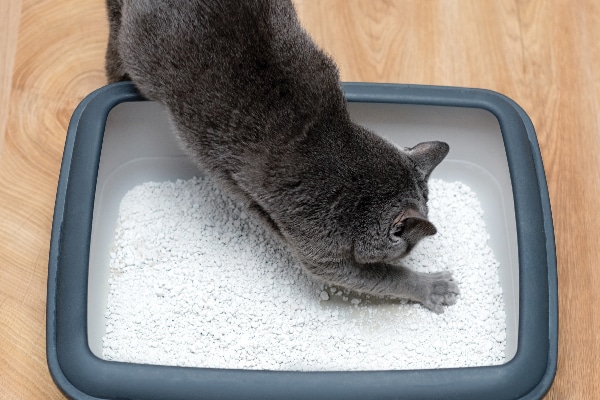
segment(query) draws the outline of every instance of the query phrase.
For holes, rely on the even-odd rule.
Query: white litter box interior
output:
[[[517,349],[518,318],[519,308],[518,255],[513,197],[505,151],[498,121],[492,114],[482,109],[374,103],[350,103],[349,108],[353,119],[400,146],[410,147],[420,142],[431,140],[446,141],[450,146],[450,154],[434,172],[432,177],[448,181],[462,181],[475,192],[483,208],[485,221],[490,237],[489,243],[499,263],[499,277],[503,292],[506,316],[506,362],[513,358]],[[102,357],[102,340],[106,329],[105,314],[109,285],[109,253],[114,242],[115,228],[121,200],[130,189],[145,182],[185,179],[201,175],[200,171],[184,156],[173,134],[166,114],[156,103],[150,102],[119,103],[110,113],[106,124],[97,184],[90,252],[88,288],[88,339],[90,348],[97,357]]]

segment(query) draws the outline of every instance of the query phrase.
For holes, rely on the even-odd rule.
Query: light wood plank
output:
[[[6,298],[0,305],[0,342],[2,346],[2,352],[0,352],[0,365],[2,373],[0,375],[0,398],[5,399],[63,399],[62,395],[51,379],[47,371],[45,352],[45,326],[39,322],[39,311],[11,298]]]
[[[0,71],[0,155],[1,157],[4,140],[5,132],[8,116],[8,109],[7,105],[10,97],[13,68],[16,51],[17,35],[21,9],[21,0],[9,0],[0,2],[0,39]]]
[[[9,100],[2,103],[2,109],[8,110],[3,154],[0,160],[0,264],[0,291],[2,304],[0,308],[0,399],[60,399],[64,398],[51,379],[46,363],[45,352],[45,313],[48,252],[55,193],[67,125],[74,108],[85,95],[105,83],[103,69],[103,56],[107,30],[102,0],[81,2],[77,1],[23,0],[17,37],[2,38],[3,46],[16,47]]]

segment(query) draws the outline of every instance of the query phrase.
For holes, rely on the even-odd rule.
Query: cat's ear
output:
[[[436,141],[429,142],[423,142],[405,151],[411,159],[415,162],[417,167],[424,176],[427,179],[435,167],[445,158],[449,151],[449,146],[447,143]]]
[[[433,224],[425,216],[415,209],[410,208],[405,210],[398,216],[394,220],[390,231],[391,239],[395,241],[402,239],[411,243],[417,243],[422,237],[429,236],[436,234],[437,230]]]

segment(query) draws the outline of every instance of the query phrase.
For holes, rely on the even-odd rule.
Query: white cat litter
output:
[[[419,305],[398,301],[382,301],[349,293],[314,282],[305,274],[286,248],[204,177],[174,182],[148,183],[135,187],[122,200],[110,265],[111,272],[106,318],[106,333],[103,339],[103,357],[108,360],[166,365],[226,368],[313,371],[322,370],[386,370],[481,366],[502,364],[505,360],[506,333],[504,304],[498,276],[498,263],[487,243],[488,237],[476,194],[462,183],[430,180],[430,218],[439,231],[435,236],[424,239],[404,262],[415,270],[430,272],[444,270],[452,271],[461,291],[456,304],[445,308],[445,314],[437,315]]]

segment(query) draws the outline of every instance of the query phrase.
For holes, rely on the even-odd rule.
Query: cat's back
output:
[[[243,49],[251,43],[255,45],[270,41],[271,21],[274,16],[294,9],[290,1],[254,0],[187,0],[183,1],[171,0],[123,0],[122,43],[126,51],[141,53],[151,47],[154,51],[147,56],[169,55],[178,58],[199,59],[206,55],[198,50],[209,51],[213,60],[222,59],[233,59],[244,55]]]
[[[262,44],[269,42],[268,34],[269,12],[271,0],[246,0],[238,2],[231,0],[188,0],[184,1],[162,0],[124,0],[119,49],[128,69],[133,70],[134,79],[149,79],[163,72],[173,72],[183,77],[193,74],[198,78],[215,66],[220,65],[218,72],[224,75],[237,64],[248,59],[250,49],[254,48],[256,53],[261,53]],[[283,9],[287,1],[272,4]]]
[[[175,97],[179,103],[183,99],[206,102],[210,98],[236,97],[239,102],[252,98],[253,102],[270,102],[276,104],[280,101],[291,103],[297,108],[323,97],[323,93],[337,92],[338,76],[334,63],[315,46],[298,22],[292,2],[288,0],[124,0],[119,49],[128,73],[141,90],[151,98]]]

